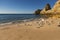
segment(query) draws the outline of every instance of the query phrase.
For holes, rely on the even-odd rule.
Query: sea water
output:
[[[0,14],[0,25],[2,23],[6,23],[11,22],[9,23],[14,22],[15,22],[19,20],[22,22],[25,21],[31,20],[32,18],[32,20],[40,17],[38,15],[30,14]]]

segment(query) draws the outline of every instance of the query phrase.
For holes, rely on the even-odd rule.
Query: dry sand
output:
[[[19,23],[7,25],[0,25],[0,40],[60,40],[60,26],[59,28],[60,24],[59,21],[60,23],[60,18],[56,19],[54,19],[48,18],[50,19],[45,19],[45,21],[43,21],[37,20],[23,23]]]

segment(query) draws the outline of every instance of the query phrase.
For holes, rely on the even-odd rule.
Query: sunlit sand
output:
[[[46,19],[42,20],[44,19],[39,19],[32,21],[22,23],[18,23],[6,25],[0,25],[0,40],[60,40],[60,25],[59,27],[60,23],[60,18],[55,19],[57,18],[50,19],[52,18],[47,18],[49,19]]]

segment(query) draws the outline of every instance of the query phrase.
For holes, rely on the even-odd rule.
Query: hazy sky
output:
[[[53,7],[54,3],[58,0],[0,0],[0,13],[33,13],[36,9],[40,9],[44,8],[44,7],[47,3],[51,4],[51,7]]]

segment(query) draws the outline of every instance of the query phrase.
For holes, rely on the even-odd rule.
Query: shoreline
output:
[[[37,19],[32,21],[21,23],[19,23],[7,25],[0,26],[0,40],[60,40],[60,25],[59,27],[60,23],[60,18],[55,19],[57,18],[52,19],[50,18],[46,19],[42,18],[41,19]]]
[[[31,19],[19,20],[8,22],[0,23],[0,26],[7,25],[15,24],[19,24],[22,23],[20,24],[24,23],[34,21],[36,21],[42,18],[34,18],[36,19],[32,18]]]

